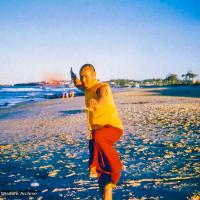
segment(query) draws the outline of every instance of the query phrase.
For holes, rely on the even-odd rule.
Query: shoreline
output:
[[[148,86],[136,88],[126,88],[128,87],[122,88],[112,88],[113,93],[135,92],[138,91],[140,92],[139,95],[144,91],[146,96],[148,92],[151,95],[155,95],[168,96],[178,96],[187,97],[200,98],[200,85],[184,85],[178,86],[180,85],[177,86],[156,86],[154,87]],[[6,109],[20,106],[24,104],[29,104],[37,102],[46,101],[53,99],[61,99],[57,97],[53,98],[40,98],[32,99],[24,101],[17,103],[16,102],[12,105],[8,104],[3,105],[0,105],[0,111],[4,109]],[[84,96],[79,94],[75,97],[82,96]]]

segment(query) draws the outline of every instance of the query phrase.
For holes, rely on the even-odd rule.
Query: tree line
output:
[[[192,72],[193,71],[189,71],[185,74],[182,74],[181,77],[183,79],[179,79],[177,74],[169,73],[164,79],[158,78],[147,79],[140,81],[133,80],[127,79],[113,79],[108,82],[114,86],[124,87],[129,86],[136,86],[137,84],[142,85],[153,85],[157,86],[170,85],[177,85],[200,84],[200,82],[199,80],[195,80],[195,77],[196,79],[198,75]]]

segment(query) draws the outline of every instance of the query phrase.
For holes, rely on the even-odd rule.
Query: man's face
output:
[[[82,69],[80,73],[80,79],[82,83],[84,88],[86,89],[91,87],[96,79],[96,75],[94,71],[89,67],[86,67]]]

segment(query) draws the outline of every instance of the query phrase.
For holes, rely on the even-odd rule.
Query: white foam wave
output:
[[[43,91],[43,89],[39,88],[2,88],[0,91],[3,92],[25,92],[28,91],[26,92],[31,91]]]

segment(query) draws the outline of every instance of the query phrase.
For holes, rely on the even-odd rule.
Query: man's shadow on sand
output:
[[[83,113],[84,111],[85,110],[77,109],[76,110],[72,110],[60,111],[58,112],[65,116],[73,115]]]

